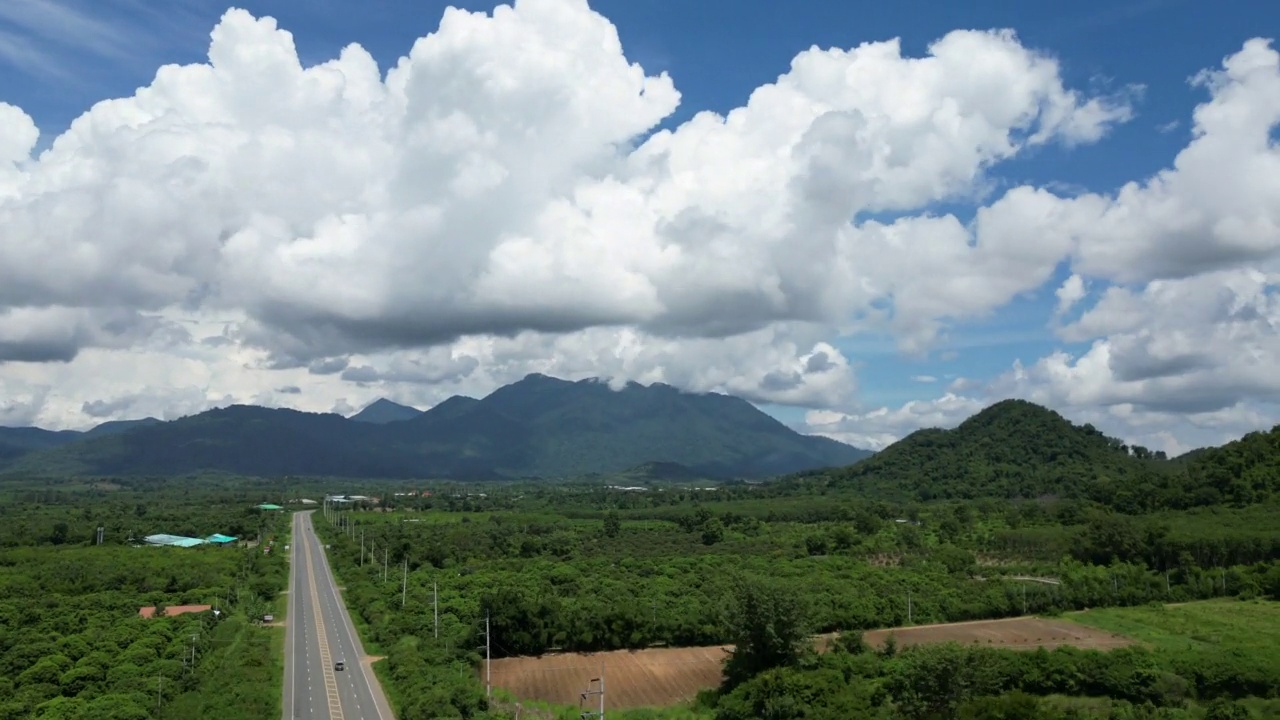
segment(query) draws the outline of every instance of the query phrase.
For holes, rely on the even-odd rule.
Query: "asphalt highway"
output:
[[[288,616],[286,622],[283,720],[395,720],[384,694],[372,670],[363,663],[364,652],[347,610],[339,594],[322,545],[314,532],[311,512],[299,512],[293,516]],[[345,670],[334,670],[337,661],[345,662]]]

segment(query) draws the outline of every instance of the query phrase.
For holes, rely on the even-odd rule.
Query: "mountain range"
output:
[[[348,477],[437,478],[565,477],[629,471],[643,466],[663,468],[664,474],[713,478],[764,477],[815,468],[850,465],[872,453],[826,438],[799,434],[742,399],[714,393],[690,394],[660,383],[647,386],[631,383],[617,390],[598,380],[569,381],[534,374],[479,399],[456,395],[424,412],[386,400],[376,401],[352,417],[241,405],[216,409],[172,421],[142,420],[106,423],[85,432],[0,427],[0,472],[46,475],[170,475],[213,470],[256,476],[301,475]]]

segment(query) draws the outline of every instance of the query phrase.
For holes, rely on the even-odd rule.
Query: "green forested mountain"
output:
[[[871,454],[827,439],[800,435],[742,399],[723,395],[685,393],[663,383],[644,386],[632,382],[617,391],[596,380],[569,382],[536,374],[497,390],[482,400],[450,402],[396,427],[407,442],[425,433],[429,438],[424,447],[433,452],[443,437],[454,447],[465,445],[467,462],[489,459],[507,474],[549,476],[622,471],[651,461],[682,464],[701,476],[763,476],[785,473],[797,468],[847,465]]]
[[[1089,426],[1077,427],[1055,412],[1026,401],[1007,400],[988,407],[951,430],[929,429],[918,431],[883,450],[867,462],[833,473],[831,482],[842,487],[856,488],[869,494],[926,500],[938,498],[1077,496],[1112,486],[1118,494],[1162,471],[1155,455],[1137,447],[1132,449]]]
[[[349,418],[354,421],[378,424],[384,424],[403,420],[407,420],[420,415],[422,411],[415,408],[399,404],[381,397],[357,413]]]
[[[1229,502],[1240,505],[1266,501],[1280,495],[1280,425],[1268,431],[1251,433],[1238,440],[1219,447],[1202,449],[1183,459],[1186,488],[1196,505],[1209,505],[1221,502]]]
[[[42,449],[55,447],[72,442],[80,438],[82,434],[71,431],[65,431],[55,432],[32,427],[20,427],[14,428],[0,427],[0,463],[17,458],[30,452]]]
[[[377,425],[355,422],[334,414],[317,414],[249,406],[231,406],[168,422],[137,427],[122,433],[86,439],[22,457],[10,467],[21,472],[57,475],[174,475],[206,470],[221,470],[244,475],[274,476],[278,475],[401,476],[407,458],[398,455],[395,448],[379,447],[375,436]]]
[[[648,463],[677,463],[700,477],[761,477],[812,468],[848,465],[870,453],[823,438],[800,435],[743,400],[722,395],[685,393],[669,386],[630,384],[618,390],[595,380],[571,382],[534,374],[479,400],[457,396],[404,420],[388,421],[381,410],[396,410],[385,405],[374,412],[375,420],[237,405],[169,422],[140,424],[99,437],[57,435],[32,428],[10,433],[29,439],[0,460],[0,467],[24,473],[57,474],[169,475],[218,469],[248,475],[319,475],[361,477],[550,477],[620,472]]]
[[[1209,505],[1226,501],[1245,504],[1264,500],[1274,495],[1280,482],[1280,427],[1267,433],[1255,433],[1218,448],[1208,448],[1172,461],[1163,454],[1107,437],[1091,425],[1076,426],[1055,412],[1023,400],[1006,400],[988,407],[951,430],[931,429],[919,430],[860,464],[836,470],[808,474],[834,487],[856,490],[869,496],[902,500],[991,497],[1020,498],[1051,496],[1093,500],[1127,512]]]
[[[10,461],[34,451],[62,446],[86,438],[113,435],[137,427],[159,423],[154,417],[136,420],[105,422],[85,432],[68,430],[60,431],[51,431],[33,427],[0,427],[0,464]]]

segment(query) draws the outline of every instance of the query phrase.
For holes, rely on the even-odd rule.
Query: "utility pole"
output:
[[[580,717],[585,720],[595,717],[604,720],[604,700],[605,688],[604,667],[602,663],[600,677],[589,679],[588,689],[580,694],[580,707],[582,702],[586,701],[590,696],[598,696],[598,711],[594,713],[589,711],[583,712]],[[598,682],[598,690],[592,690],[592,689]]]
[[[384,548],[384,570],[383,575],[384,585],[387,580],[387,558],[388,548]]]
[[[194,672],[195,658],[196,646],[195,644],[198,637],[198,634],[194,634],[192,636],[191,658],[190,667],[190,672]]]
[[[361,534],[361,548],[360,563],[360,567],[363,567],[364,557],[364,532],[362,529]]]
[[[912,624],[912,599],[911,592],[909,589],[907,593],[908,607],[908,625]]]
[[[485,624],[486,644],[486,698],[491,697],[491,652],[490,629],[490,617],[487,611]]]
[[[1220,566],[1220,572],[1222,587],[1223,594],[1226,595],[1227,593],[1226,589],[1225,574],[1225,568]]]
[[[404,607],[407,593],[407,555],[404,561],[404,570],[402,590],[402,608]]]
[[[434,626],[434,638],[438,640],[439,613],[438,612],[438,583],[433,580],[433,604]]]

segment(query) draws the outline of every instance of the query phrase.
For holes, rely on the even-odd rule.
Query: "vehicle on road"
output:
[[[334,667],[334,671],[343,671],[345,667],[345,664],[342,660],[335,662]]]

